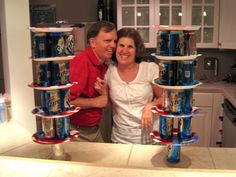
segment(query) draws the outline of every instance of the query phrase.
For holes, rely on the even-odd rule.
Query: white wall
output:
[[[29,58],[31,54],[30,37],[30,32],[27,28],[29,27],[29,0],[0,0],[0,15],[2,44],[3,64],[4,71],[5,89],[6,93],[10,95],[12,106],[12,119],[17,122],[25,128],[31,132],[33,132],[36,130],[35,117],[30,113],[34,106],[34,98],[33,89],[29,88],[27,85],[33,81],[32,70],[32,62]]]

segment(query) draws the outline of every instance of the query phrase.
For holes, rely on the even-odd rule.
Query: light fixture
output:
[[[203,16],[207,16],[207,14],[205,10],[203,13]]]
[[[138,16],[140,17],[141,16],[141,12],[138,12],[137,15]]]

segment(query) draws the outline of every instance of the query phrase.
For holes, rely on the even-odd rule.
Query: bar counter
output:
[[[166,161],[167,150],[166,146],[154,145],[143,145],[121,144],[99,143],[75,142],[68,142],[63,145],[66,154],[64,160],[52,160],[52,145],[42,145],[31,142],[14,149],[13,149],[1,154],[0,159],[0,177],[11,176],[20,176],[20,172],[25,177],[32,175],[32,169],[34,169],[35,176],[48,177],[55,176],[114,176],[156,176],[169,177],[173,176],[177,177],[182,176],[199,176],[210,177],[214,175],[214,177],[221,176],[227,177],[236,176],[236,148],[215,148],[197,147],[185,146],[181,147],[181,158],[179,163],[174,164]]]

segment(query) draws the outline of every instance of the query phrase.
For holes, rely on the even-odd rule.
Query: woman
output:
[[[140,62],[145,53],[145,48],[142,40],[139,34],[135,29],[129,28],[124,28],[118,31],[117,49],[113,59],[114,63],[110,65],[105,77],[109,90],[110,101],[112,105],[113,119],[113,123],[111,139],[113,143],[123,143],[146,144],[150,142],[149,137],[149,133],[153,128],[153,115],[151,111],[153,106],[161,103],[161,90],[151,82],[159,76],[159,69],[156,63]],[[153,100],[154,96],[159,99]]]

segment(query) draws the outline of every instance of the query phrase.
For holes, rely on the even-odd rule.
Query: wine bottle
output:
[[[98,0],[97,7],[97,20],[100,21],[105,20],[105,8],[103,0]]]

